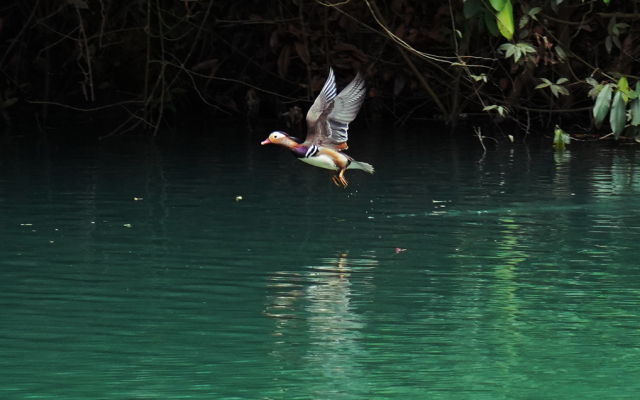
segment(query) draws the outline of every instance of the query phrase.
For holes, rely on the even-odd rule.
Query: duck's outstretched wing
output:
[[[337,95],[334,71],[331,69],[325,85],[307,114],[307,121],[308,129],[307,136],[303,145],[313,145],[330,147],[339,150],[347,149],[348,129],[348,124],[355,119],[364,99],[366,92],[364,80],[359,72],[355,79]]]
[[[331,68],[329,75],[320,93],[309,110],[306,117],[308,127],[310,128],[316,125],[319,118],[323,115],[331,103],[336,97],[337,93],[335,83],[335,76]],[[309,140],[309,136],[307,136],[307,141]]]
[[[353,121],[357,115],[365,98],[366,92],[365,82],[359,71],[354,80],[337,95],[333,101],[333,106],[327,117],[330,129],[330,142],[336,147],[341,148],[340,145],[343,144],[342,148],[346,148],[346,142],[348,139],[348,124]]]

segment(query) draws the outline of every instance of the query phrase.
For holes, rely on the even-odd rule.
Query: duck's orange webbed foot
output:
[[[338,176],[338,179],[345,189],[348,185],[348,183],[347,181],[344,177],[344,175],[345,169],[341,170]]]
[[[338,179],[337,175],[333,175],[332,178],[333,181],[336,186],[340,186],[340,183]]]
[[[339,174],[337,175],[332,176],[332,179],[335,185],[339,187],[344,187],[345,189],[348,185],[347,181],[344,177],[344,170],[341,170]]]

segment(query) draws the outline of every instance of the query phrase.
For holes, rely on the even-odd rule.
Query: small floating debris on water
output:
[[[236,202],[243,200],[242,196],[236,196],[235,199]]]

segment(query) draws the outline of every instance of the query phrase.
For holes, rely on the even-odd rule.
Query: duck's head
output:
[[[267,139],[261,142],[261,145],[270,144],[278,144],[282,142],[285,138],[290,138],[290,136],[284,132],[280,131],[275,131],[271,133]]]

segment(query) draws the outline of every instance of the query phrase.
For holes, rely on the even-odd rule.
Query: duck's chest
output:
[[[348,162],[347,157],[337,152],[328,149],[320,148],[315,145],[308,146],[310,147],[300,146],[291,150],[297,158],[306,163],[321,168],[332,170],[338,170],[342,167],[345,167]]]
[[[331,170],[338,170],[338,167],[333,159],[329,156],[325,154],[320,154],[315,156],[309,157],[299,157],[300,160],[306,163],[314,166]]]

